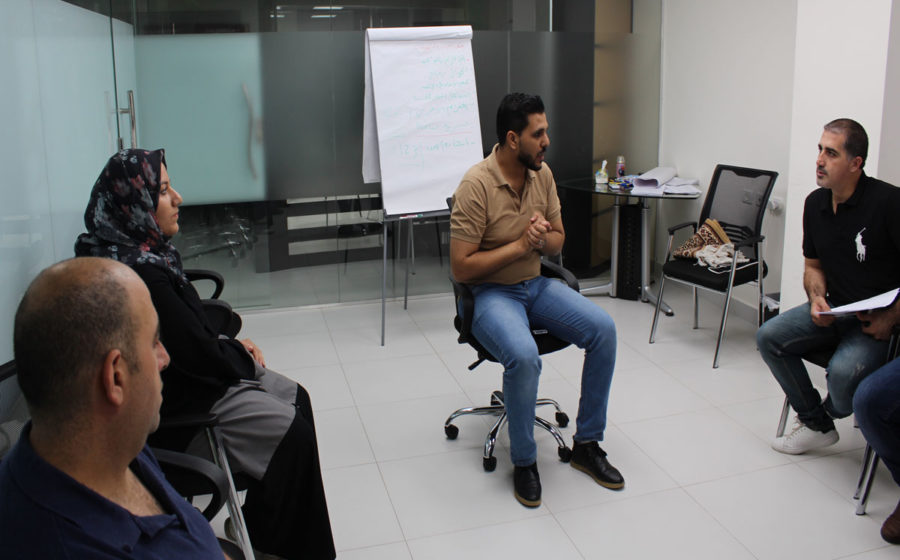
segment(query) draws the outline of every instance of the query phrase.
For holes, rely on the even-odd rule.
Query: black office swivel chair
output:
[[[184,273],[193,286],[204,281],[211,281],[213,285],[213,291],[210,297],[202,300],[203,306],[206,316],[217,332],[233,339],[239,332],[242,326],[242,320],[239,314],[234,313],[230,305],[222,300],[218,299],[224,288],[224,277],[216,271],[201,269],[185,269]]]
[[[688,222],[668,228],[669,236],[666,258],[660,278],[658,300],[652,324],[649,342],[654,343],[666,279],[670,279],[692,286],[694,311],[694,329],[698,329],[698,308],[697,287],[726,295],[712,368],[717,368],[720,349],[724,336],[732,290],[734,286],[756,281],[759,288],[757,325],[761,323],[764,299],[763,278],[768,272],[763,257],[763,245],[762,224],[765,210],[778,173],[774,172],[726,165],[717,165],[712,178],[698,222]],[[735,255],[730,267],[723,270],[714,270],[698,265],[692,259],[672,259],[674,233],[690,225],[695,233],[699,224],[703,224],[708,217],[718,220],[734,245]],[[750,260],[744,264],[735,263],[738,249]]]
[[[201,512],[210,522],[220,510],[228,495],[229,478],[226,472],[207,460],[180,452],[158,449],[152,449],[167,479],[180,494],[188,498],[199,495],[209,495],[209,503]],[[29,418],[27,408],[17,382],[17,373],[15,360],[0,365],[0,461],[19,438],[22,429]],[[253,556],[246,556],[234,543],[223,539],[219,539],[220,547],[234,560],[242,560]],[[188,489],[190,493],[184,493],[182,489]]]
[[[501,390],[492,392],[489,406],[460,408],[451,414],[444,423],[444,430],[448,439],[456,439],[459,429],[453,422],[456,418],[466,415],[490,415],[498,417],[485,440],[483,456],[483,468],[489,472],[496,469],[496,459],[493,455],[496,439],[507,418]],[[462,317],[457,313],[454,319],[454,325],[459,334],[458,343],[471,345],[477,352],[478,359],[467,368],[472,370],[486,360],[494,362],[499,361],[487,351],[471,333],[471,325],[475,301],[469,286],[455,281],[451,278],[455,295],[454,304],[462,306]],[[532,329],[532,333],[538,346],[539,354],[547,354],[566,347],[570,344],[551,335],[545,330]],[[535,416],[535,425],[549,432],[556,440],[558,447],[558,456],[564,462],[569,462],[573,452],[566,444],[556,426],[539,416]],[[578,282],[572,273],[558,265],[542,260],[541,272],[544,276],[561,279],[571,288],[578,291]],[[553,406],[556,410],[555,419],[559,427],[567,427],[569,420],[567,414],[563,412],[556,401],[548,398],[539,398],[536,402],[537,406]]]
[[[229,465],[226,448],[217,429],[218,419],[215,414],[214,413],[188,414],[167,417],[161,421],[157,433],[188,433],[203,432],[209,446],[209,455],[216,466],[224,472],[227,485],[225,500],[235,531],[239,545],[245,557],[253,558],[253,551],[248,532],[241,508],[241,504],[238,492],[246,489],[249,483],[248,478],[239,473],[233,473]],[[213,327],[221,334],[233,338],[238,334],[242,325],[241,317],[231,309],[230,305],[218,298],[224,288],[224,279],[219,273],[210,270],[188,269],[184,273],[192,283],[204,280],[213,281],[214,287],[211,299],[202,300],[204,310]],[[208,494],[209,483],[184,470],[163,465],[163,470],[167,478],[182,495],[189,497]]]
[[[29,418],[29,413],[17,381],[15,360],[0,365],[0,461],[18,440],[22,430]]]

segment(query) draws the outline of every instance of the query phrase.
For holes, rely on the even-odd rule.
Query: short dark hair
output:
[[[521,93],[510,93],[503,98],[498,109],[496,123],[498,143],[504,145],[507,132],[511,130],[517,134],[521,134],[528,124],[528,117],[532,114],[545,112],[544,104],[539,96]]]
[[[844,149],[851,159],[858,156],[862,157],[862,163],[861,168],[864,167],[867,158],[868,144],[868,137],[866,131],[857,121],[847,118],[839,118],[828,123],[823,127],[827,131],[838,134],[843,134],[845,137]]]
[[[127,356],[134,355],[134,322],[131,302],[125,287],[115,273],[114,266],[126,266],[111,260],[91,257],[76,257],[47,268],[32,281],[17,309],[14,325],[14,350],[19,384],[32,416],[56,423],[70,420],[87,405],[91,372],[99,368],[109,351],[118,347]]]

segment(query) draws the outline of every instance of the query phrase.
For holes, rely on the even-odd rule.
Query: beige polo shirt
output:
[[[454,238],[479,245],[480,250],[489,250],[516,240],[525,231],[534,212],[539,212],[549,221],[554,221],[561,215],[555,182],[551,171],[546,163],[537,171],[528,170],[521,196],[517,195],[504,179],[496,159],[496,155],[499,145],[495,145],[490,155],[467,171],[455,193],[450,221],[450,235]],[[534,278],[540,274],[540,252],[533,250],[500,270],[482,279],[477,283],[513,284]]]

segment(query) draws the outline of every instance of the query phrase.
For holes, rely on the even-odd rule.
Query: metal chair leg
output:
[[[488,460],[492,457],[497,437],[500,430],[506,422],[507,418],[507,414],[503,411],[491,429],[486,437],[484,446],[483,459]]]
[[[864,450],[861,471],[858,480],[853,499],[859,499],[865,484],[873,458],[874,452],[873,448],[867,444]]]
[[[765,313],[764,273],[764,264],[765,242],[763,241],[758,244],[757,251],[757,267],[758,275],[759,297],[757,317],[757,329],[761,326],[765,319],[764,313]]]
[[[784,433],[790,410],[790,403],[787,397],[785,398],[780,418],[776,432],[776,438],[781,437],[785,434]]]
[[[557,442],[558,447],[566,447],[566,444],[561,434],[556,426],[541,417],[535,416],[534,421],[535,426],[540,427],[552,435]]]
[[[666,277],[664,273],[660,274],[659,292],[655,308],[649,340],[649,343],[654,343],[658,323],[659,315],[662,303]]]
[[[866,475],[865,485],[860,496],[856,511],[856,515],[864,515],[866,511],[867,502],[875,476],[879,459],[878,455],[873,452],[871,454],[871,461],[865,461],[863,467],[863,471]],[[867,452],[869,452],[871,448],[867,445]],[[862,478],[859,482],[862,483]],[[856,491],[859,492],[859,487]]]
[[[231,519],[240,542],[238,543],[244,554],[245,558],[253,558],[254,555],[247,527],[242,512],[241,505],[235,485],[225,449],[218,432],[212,426],[205,430],[214,461],[226,474],[229,487],[228,491],[227,506]]]
[[[699,329],[699,309],[698,292],[695,286],[692,289],[693,320],[693,329]]]
[[[553,399],[547,398],[538,398],[536,401],[536,407],[545,406],[553,406],[556,410],[556,412],[562,412],[562,409],[558,402]]]
[[[439,257],[439,264],[440,268],[443,268],[443,262],[441,237],[440,224],[436,218],[434,222],[436,232],[437,246]]]
[[[727,293],[719,330],[716,348],[714,356],[713,369],[718,368],[718,362],[720,349],[724,338],[725,331],[730,303],[732,287],[730,284]]]
[[[736,269],[736,265],[737,251],[735,251],[733,258],[731,270],[729,275],[728,288],[726,294],[725,301],[718,337],[713,364],[713,369],[718,368],[718,361],[720,349],[724,338],[727,320],[730,304],[730,300],[734,284],[734,280]]]

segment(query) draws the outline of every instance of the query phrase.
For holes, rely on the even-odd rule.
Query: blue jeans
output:
[[[866,439],[887,466],[896,482],[900,485],[900,359],[895,359],[868,376],[859,384],[853,400],[853,405],[859,427]]]
[[[877,340],[862,331],[860,322],[854,315],[838,316],[830,326],[821,327],[814,324],[810,316],[810,307],[808,303],[791,309],[764,323],[757,332],[757,341],[760,354],[785,392],[791,405],[803,423],[815,429],[832,424],[830,418],[843,418],[853,413],[852,398],[857,386],[861,380],[884,363],[887,350],[887,342]],[[826,368],[828,394],[824,403],[813,385],[801,357],[808,350],[835,344],[836,349]]]
[[[540,276],[515,285],[483,284],[472,287],[475,301],[472,331],[477,340],[504,366],[503,389],[507,415],[512,464],[525,467],[536,461],[537,453],[533,432],[536,401],[542,362],[530,328],[545,329],[551,334],[586,350],[582,373],[581,394],[574,438],[576,442],[602,441],[606,424],[607,405],[615,362],[616,338],[614,321],[606,312],[561,282]]]

